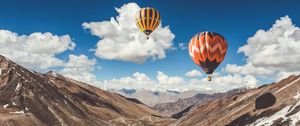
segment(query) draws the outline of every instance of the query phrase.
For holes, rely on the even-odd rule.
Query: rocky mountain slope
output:
[[[53,72],[49,72],[46,74],[42,74],[28,70],[16,64],[2,56],[0,56],[0,101],[0,125],[19,126],[31,126],[36,125],[40,126],[47,125],[71,125],[69,126],[78,125],[87,125],[91,126],[108,125],[166,125],[172,122],[172,119],[166,119],[157,115],[157,113],[142,103],[135,99],[126,98],[118,94],[108,92],[100,89],[62,76]]]
[[[296,126],[300,126],[300,76],[291,76],[279,82],[253,89],[250,89],[245,92],[228,97],[224,97],[219,99],[212,100],[207,103],[193,108],[187,113],[189,114],[184,115],[174,123],[171,125],[186,126],[221,126],[225,125],[232,126],[245,126],[243,125],[260,126],[262,125],[267,126],[289,126],[287,125]]]
[[[170,102],[157,104],[152,108],[158,111],[162,114],[166,116],[168,116],[172,115],[172,117],[177,118],[178,118],[178,115],[180,115],[184,114],[190,109],[195,106],[198,106],[202,104],[206,104],[208,102],[212,100],[217,99],[224,97],[229,97],[233,95],[247,91],[247,89],[245,88],[239,88],[241,89],[236,89],[223,93],[204,94],[201,93],[197,94],[192,97],[180,99],[175,102]]]
[[[230,126],[259,125],[272,126],[270,125],[296,126],[300,125],[300,76],[291,76],[279,82],[257,88],[234,91],[228,92],[224,94],[220,93],[210,99],[205,95],[197,95],[186,101],[182,101],[183,105],[185,109],[173,115],[174,118],[162,117],[161,114],[155,111],[136,99],[128,98],[115,93],[111,93],[81,82],[76,81],[53,72],[48,72],[47,74],[43,74],[28,70],[16,64],[0,55],[0,126],[44,126],[48,125],[91,126],[107,126],[114,125],[119,126],[136,125],[141,126],[145,125],[162,126],[222,126],[226,125]],[[181,108],[174,104],[174,109]],[[167,109],[172,108],[171,104]],[[201,102],[198,100],[205,99]],[[192,104],[191,106],[186,104]]]

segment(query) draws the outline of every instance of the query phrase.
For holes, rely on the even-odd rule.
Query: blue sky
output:
[[[246,57],[241,53],[237,53],[238,48],[246,44],[248,38],[254,35],[258,29],[262,29],[266,30],[272,27],[275,21],[281,17],[288,15],[292,20],[294,24],[300,24],[299,6],[300,2],[296,0],[280,0],[276,1],[268,0],[263,1],[257,0],[242,1],[238,0],[198,1],[175,0],[153,1],[131,1],[91,0],[83,0],[67,1],[55,0],[43,1],[37,0],[17,1],[12,0],[8,1],[2,1],[0,5],[0,29],[12,31],[22,35],[28,35],[34,32],[50,32],[57,35],[63,35],[68,34],[76,44],[75,50],[69,50],[57,55],[61,59],[67,61],[69,53],[77,55],[83,54],[91,58],[97,59],[97,66],[102,66],[101,70],[97,69],[93,71],[99,80],[104,80],[129,76],[136,72],[144,73],[152,78],[156,77],[158,71],[162,71],[170,76],[184,76],[186,72],[195,69],[203,71],[193,63],[188,54],[188,50],[182,50],[180,49],[167,51],[166,58],[154,60],[149,59],[143,64],[97,58],[89,49],[94,49],[99,39],[97,36],[91,35],[89,30],[83,28],[82,24],[85,22],[99,22],[107,20],[118,15],[114,7],[119,8],[125,4],[132,2],[136,3],[141,7],[146,7],[148,6],[156,8],[162,14],[162,26],[164,27],[168,25],[171,31],[175,36],[173,43],[174,47],[178,47],[179,42],[187,44],[192,36],[197,33],[203,31],[214,31],[220,33],[227,39],[229,47],[225,60],[217,70],[218,73],[227,64],[236,64],[241,65],[245,64]]]

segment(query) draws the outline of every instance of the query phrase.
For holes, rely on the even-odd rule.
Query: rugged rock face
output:
[[[28,70],[16,64],[2,56],[0,56],[0,67],[1,71],[0,78],[0,125],[19,126],[30,126],[37,125],[41,126],[46,125],[88,125],[92,126],[107,125],[167,125],[173,121],[170,119],[164,119],[157,115],[157,113],[142,103],[135,99],[129,99],[117,94],[111,93],[100,89],[62,76],[53,72],[49,72],[46,74],[42,74]]]
[[[173,125],[186,126],[196,126],[200,125],[207,126],[221,126],[226,125],[230,126],[259,125],[257,126],[266,125],[283,125],[300,126],[300,76],[291,76],[279,82],[261,87],[260,88],[250,89],[246,92],[228,97],[224,97],[210,101],[206,104],[201,105],[196,107],[187,114],[176,121]]]

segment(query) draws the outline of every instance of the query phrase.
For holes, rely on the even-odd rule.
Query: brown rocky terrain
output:
[[[53,72],[49,72],[46,74],[42,74],[28,70],[16,64],[2,56],[0,56],[0,67],[1,71],[0,78],[0,124],[10,126],[32,126],[55,125],[68,125],[73,126],[87,125],[91,126],[108,125],[166,125],[172,122],[172,119],[166,119],[156,115],[159,114],[142,103],[135,99],[129,99],[117,94],[108,92],[92,86],[62,76]]]
[[[206,104],[201,105],[194,108],[195,109],[190,110],[188,114],[183,116],[171,125],[186,126],[225,126],[223,125],[234,126],[255,125],[262,126],[289,126],[287,125],[296,126],[300,126],[300,76],[291,76],[286,79],[282,80],[279,82],[253,89],[250,89],[243,93],[210,101]]]
[[[131,98],[127,98],[118,94],[108,92],[87,84],[65,77],[54,72],[50,72],[43,74],[28,70],[18,65],[2,56],[0,56],[0,126],[59,126],[63,125],[72,126],[111,126],[109,125],[122,126],[132,125],[141,126],[168,126],[222,126],[226,125],[231,126],[257,125],[272,126],[288,126],[286,125],[296,126],[300,125],[300,76],[291,76],[279,82],[252,89],[238,89],[225,93],[221,93],[210,99],[205,95],[197,95],[188,100],[179,102],[182,106],[172,103],[166,107],[166,111],[171,111],[176,110],[177,113],[173,114],[173,118],[161,116],[162,114],[145,105],[138,100]]]
[[[186,114],[191,108],[204,104],[212,100],[217,99],[224,97],[229,97],[236,94],[241,93],[248,90],[245,88],[242,88],[238,89],[234,89],[224,93],[220,93],[206,94],[201,93],[197,94],[192,97],[180,99],[175,102],[173,102],[163,103],[157,104],[152,108],[158,111],[162,114],[166,116],[170,116],[170,115],[175,118],[178,118],[182,116],[182,114]]]

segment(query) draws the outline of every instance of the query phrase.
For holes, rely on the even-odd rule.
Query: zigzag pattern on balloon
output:
[[[200,66],[200,58],[199,60],[200,54],[199,55],[200,52],[199,45],[200,44],[196,43],[195,38],[192,38],[189,44],[189,54],[194,62],[199,66]]]
[[[219,63],[222,62],[225,56],[227,49],[227,44],[224,38],[221,36],[215,33],[209,32],[204,32],[200,34],[198,34],[191,39],[189,46],[189,51],[190,55],[194,61],[197,65],[201,63],[199,62],[204,62],[207,60],[211,62],[215,61]]]

